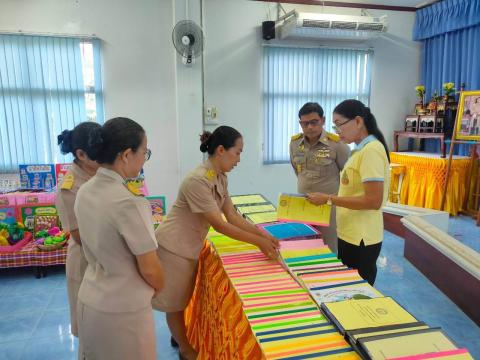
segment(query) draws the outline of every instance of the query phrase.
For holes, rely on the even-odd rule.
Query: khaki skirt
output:
[[[157,252],[163,268],[165,281],[164,288],[152,300],[152,307],[157,310],[164,312],[179,312],[185,310],[189,303],[194,289],[198,265],[198,260],[184,258],[173,253],[160,246],[159,245]]]
[[[79,300],[77,306],[79,342],[78,360],[117,359],[156,360],[156,344],[155,327],[152,309],[149,307],[137,311],[122,313],[108,313],[96,310],[84,304]]]

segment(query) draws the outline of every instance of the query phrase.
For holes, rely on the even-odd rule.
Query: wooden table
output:
[[[418,138],[422,139],[429,138],[439,139],[440,140],[441,152],[441,157],[444,158],[446,157],[445,138],[445,134],[443,133],[426,133],[414,132],[398,131],[394,131],[394,151],[398,153],[398,138],[401,137],[414,138]]]

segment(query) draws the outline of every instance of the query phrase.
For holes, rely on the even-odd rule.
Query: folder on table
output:
[[[260,228],[280,240],[295,239],[305,238],[312,237],[318,237],[319,233],[316,229],[306,224],[296,223],[276,223],[274,224],[260,225]]]
[[[376,298],[368,299],[348,300],[322,304],[321,308],[329,319],[336,324],[342,334],[349,330],[384,326],[417,322],[416,318],[403,308],[390,297],[380,297]]]
[[[368,359],[379,360],[401,357],[419,355],[442,351],[457,350],[456,345],[438,328],[426,329],[374,336],[358,339],[359,347],[364,354]]]
[[[269,211],[265,212],[248,214],[245,214],[245,218],[255,225],[266,223],[277,222],[277,215],[276,211]]]

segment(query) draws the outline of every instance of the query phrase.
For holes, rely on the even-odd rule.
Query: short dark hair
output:
[[[301,116],[307,115],[315,112],[321,117],[325,116],[324,115],[324,111],[323,109],[318,103],[314,102],[308,102],[303,105],[301,109],[299,110],[298,117],[301,118]]]
[[[118,117],[109,120],[103,125],[101,135],[102,133],[101,140],[98,144],[94,160],[101,164],[113,164],[119,153],[131,148],[135,153],[141,144],[145,135],[143,127],[131,119],[122,117]]]
[[[201,145],[200,146],[200,151],[204,153],[208,152],[209,155],[213,155],[217,147],[221,145],[227,150],[235,145],[236,139],[243,137],[237,130],[229,126],[220,126],[211,133],[205,130],[200,136]]]
[[[76,151],[80,149],[84,151],[90,159],[94,158],[96,154],[98,141],[101,141],[101,136],[102,126],[98,123],[87,121],[79,124],[72,130],[64,130],[61,134],[56,137],[62,154],[72,153],[76,162],[77,158]]]

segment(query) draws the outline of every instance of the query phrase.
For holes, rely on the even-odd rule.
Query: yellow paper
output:
[[[270,212],[259,213],[251,214],[247,214],[246,218],[252,222],[252,223],[256,225],[257,224],[268,223],[277,221],[277,214],[274,210]]]
[[[304,223],[328,226],[330,222],[330,218],[331,206],[326,204],[317,206],[308,201],[305,196],[292,194],[280,194],[278,204],[278,220],[285,220],[296,221]]]
[[[231,198],[233,205],[251,204],[263,203],[267,202],[265,198],[262,196],[258,194],[253,194],[255,195],[246,195],[232,196]]]
[[[430,327],[427,325],[421,325],[417,326],[406,328],[393,329],[380,331],[371,332],[365,333],[361,333],[354,335],[352,335],[352,338],[356,340],[363,338],[365,338],[380,335],[384,335],[403,332],[407,331],[418,330],[428,329]]]
[[[271,212],[276,210],[274,206],[271,204],[267,204],[265,205],[261,205],[243,206],[239,206],[237,209],[240,214],[260,213],[263,212]]]
[[[347,300],[339,302],[329,303],[324,304],[345,330],[351,330],[370,327],[374,327],[407,323],[416,322],[417,320],[390,297],[378,297],[380,298],[367,299]]]
[[[420,332],[413,334],[408,334],[395,336],[374,340],[366,339],[363,344],[365,349],[373,360],[387,359],[395,357],[410,356],[442,351],[453,350],[457,349],[455,345],[440,331],[427,331],[425,332]]]

